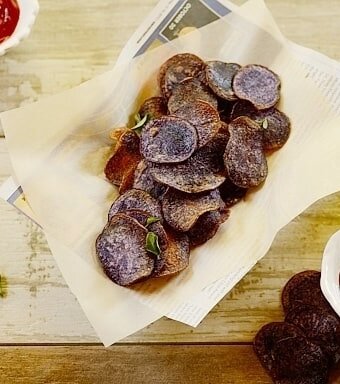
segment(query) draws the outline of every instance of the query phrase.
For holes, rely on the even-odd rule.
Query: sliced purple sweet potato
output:
[[[207,82],[209,86],[213,91],[216,95],[228,101],[233,101],[237,99],[234,93],[232,85],[234,77],[237,72],[241,67],[239,64],[231,63],[227,63],[220,61],[210,61],[206,63],[206,76]]]
[[[244,189],[257,186],[264,182],[267,176],[268,172],[267,162],[263,148],[262,135],[262,129],[253,121],[247,117],[239,117],[231,122],[229,125],[230,138],[226,147],[224,156],[225,166],[228,172],[229,180],[235,185]]]
[[[124,286],[130,285],[145,279],[151,275],[154,269],[154,260],[147,251],[145,246],[147,230],[134,219],[124,214],[116,214],[105,227],[103,231],[97,239],[96,244],[97,255],[105,273],[111,280],[117,284]]]
[[[161,66],[158,77],[159,86],[162,93],[164,97],[169,98],[173,90],[177,85],[190,78],[193,78],[200,75],[200,73],[205,69],[205,64],[200,58],[195,55],[188,53],[181,53],[183,54],[178,54],[170,58]]]
[[[196,149],[198,144],[198,141],[196,129],[188,122],[177,117],[171,116],[165,116],[158,119],[151,120],[144,128],[140,137],[140,151],[146,160],[157,163],[176,163],[185,161],[191,156]]]
[[[280,98],[280,91],[281,83],[279,77],[273,72],[264,66],[252,64],[243,67],[236,73],[233,79],[233,90],[236,96],[240,99],[250,101],[257,109],[261,110],[270,108],[277,104]]]
[[[184,105],[177,109],[175,115],[191,123],[196,129],[198,136],[198,146],[199,148],[205,145],[215,137],[219,131],[221,127],[221,122],[218,111],[208,103],[204,101],[198,100],[197,101],[190,103]]]
[[[114,215],[118,213],[122,213],[127,210],[138,209],[147,212],[151,216],[156,217],[162,219],[162,213],[160,203],[146,192],[141,190],[136,189],[132,189],[117,198],[112,205],[109,211],[108,217],[110,221]]]
[[[198,194],[190,194],[178,191],[173,189],[169,189],[162,199],[162,209],[165,221],[174,229],[181,232],[186,232],[192,228],[202,214],[211,211],[218,210],[223,204],[220,194],[218,190],[214,190]]]
[[[223,161],[223,153],[225,149],[227,140],[224,135],[217,134],[214,139],[205,146],[196,151],[189,159],[184,162],[177,164],[152,164],[150,171],[152,176],[159,182],[184,192],[191,193],[198,193],[215,189],[221,185],[226,180],[226,172]]]
[[[214,109],[218,109],[218,102],[216,96],[212,94],[211,90],[205,85],[196,78],[190,78],[177,85],[173,90],[171,95],[168,101],[168,109],[171,114],[175,114],[177,110],[185,105],[190,104],[194,102],[199,100],[204,101],[211,105]]]

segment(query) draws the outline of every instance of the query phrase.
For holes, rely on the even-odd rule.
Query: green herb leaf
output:
[[[161,251],[159,246],[158,237],[154,232],[148,232],[146,238],[146,250],[151,253],[158,257],[160,256]]]
[[[141,120],[139,113],[135,115],[135,119],[136,125],[130,129],[134,130],[137,134],[140,134],[143,127],[147,122],[148,118],[148,117],[147,113]]]
[[[262,123],[262,127],[265,129],[269,128],[268,127],[268,122],[267,118],[265,118]]]
[[[7,281],[6,277],[5,277],[1,275],[0,276],[0,296],[1,298],[5,298],[7,295]]]
[[[155,217],[151,216],[152,217],[148,217],[146,224],[146,228],[147,227],[152,224],[160,221],[160,218]]]

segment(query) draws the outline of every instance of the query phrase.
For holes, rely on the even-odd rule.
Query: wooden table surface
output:
[[[316,203],[279,233],[267,255],[232,291],[209,315],[196,330],[165,318],[110,348],[103,348],[76,301],[63,280],[46,243],[43,233],[29,220],[0,200],[0,274],[6,276],[8,283],[8,296],[0,300],[0,384],[23,383],[29,384],[52,383],[206,383],[271,383],[252,352],[251,342],[258,328],[268,322],[281,320],[283,316],[279,300],[281,287],[294,273],[306,269],[319,269],[322,252],[328,238],[340,227],[340,194],[335,194]],[[0,110],[5,110],[32,102],[40,98],[72,87],[103,72],[112,66],[125,43],[141,21],[156,4],[156,0],[93,0],[89,1],[69,0],[40,0],[41,10],[32,34],[23,44],[0,59]],[[268,0],[267,3],[284,33],[292,40],[320,51],[336,59],[340,60],[340,0]],[[0,183],[10,175],[10,164],[3,137],[0,141]],[[334,373],[331,383],[340,383],[340,371]]]

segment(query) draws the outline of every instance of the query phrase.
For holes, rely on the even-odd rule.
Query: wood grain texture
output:
[[[40,0],[40,12],[31,34],[28,39],[2,57],[0,63],[0,111],[11,109],[73,87],[111,68],[124,45],[140,23],[156,4],[158,0],[95,0],[81,3],[77,0]],[[340,58],[339,40],[340,30],[340,11],[339,0],[328,0],[326,3],[320,0],[300,0],[296,1],[276,0],[266,0],[267,5],[274,15],[280,28],[287,37],[298,43],[320,51],[336,59]],[[236,0],[235,3],[242,4],[245,0]]]
[[[2,384],[44,384],[48,383],[69,384],[111,383],[124,384],[148,384],[152,383],[165,384],[203,384],[214,383],[233,384],[237,383],[264,384],[272,382],[256,358],[251,346],[220,346],[206,345],[202,346],[174,345],[166,346],[116,346],[106,349],[99,347],[0,347],[1,356],[0,363],[0,379]],[[333,370],[330,384],[340,383],[340,370]]]
[[[279,233],[267,255],[215,308],[197,329],[166,319],[161,320],[123,341],[128,343],[145,342],[153,343],[198,342],[250,342],[256,332],[264,323],[282,319],[282,312],[280,306],[280,291],[285,282],[296,272],[311,268],[319,269],[323,249],[329,237],[338,229],[340,222],[340,193],[321,200],[297,218]],[[0,319],[0,343],[48,343],[97,342],[99,341],[61,275],[49,250],[42,231],[24,216],[0,200],[0,272],[7,276],[9,285],[7,298],[0,301],[1,314]],[[3,138],[0,142],[0,179],[7,177],[11,169]]]

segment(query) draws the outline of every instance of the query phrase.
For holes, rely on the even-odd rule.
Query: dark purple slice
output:
[[[198,100],[189,104],[185,104],[176,111],[175,115],[181,118],[190,122],[196,129],[198,136],[198,146],[199,148],[205,145],[214,138],[219,131],[221,126],[221,121],[217,110],[208,103],[204,101]]]
[[[190,78],[177,85],[173,90],[171,95],[168,101],[168,109],[171,114],[174,114],[180,108],[187,104],[190,104],[196,101],[200,100],[206,102],[216,109],[218,108],[218,102],[216,96],[212,94],[211,90],[205,85],[196,78]]]
[[[216,95],[228,101],[233,101],[237,99],[234,93],[232,85],[234,77],[237,72],[241,67],[239,64],[231,63],[227,63],[220,61],[210,61],[206,63],[206,76],[207,82],[209,86],[213,91]]]
[[[280,98],[280,91],[281,85],[279,77],[273,72],[264,66],[251,64],[241,68],[235,75],[233,81],[233,89],[235,94],[239,99],[246,100],[252,103],[257,109],[261,110],[270,108],[277,104]]]
[[[247,117],[239,117],[231,122],[229,125],[230,138],[226,147],[224,158],[225,166],[228,172],[229,178],[234,185],[245,189],[258,186],[266,179],[268,172],[267,162],[263,148],[262,137],[262,129],[253,121]]]
[[[160,203],[146,192],[141,190],[136,189],[132,189],[117,198],[112,205],[109,211],[108,217],[110,221],[114,215],[120,212],[123,213],[127,210],[136,209],[147,212],[151,216],[156,217],[162,219],[162,213]]]
[[[173,90],[177,85],[181,83],[187,79],[199,76],[205,67],[205,63],[201,59],[195,55],[188,53],[181,53],[183,54],[178,54],[170,58],[161,66],[158,77],[159,86],[162,93],[164,97],[169,98]]]
[[[203,244],[215,236],[221,224],[226,221],[229,215],[229,211],[225,209],[221,211],[210,211],[205,213],[201,216],[199,218],[195,224],[187,233],[190,243],[191,248],[199,246]]]
[[[198,193],[215,189],[221,185],[226,180],[226,172],[223,161],[223,155],[227,140],[225,136],[217,134],[214,139],[205,146],[196,151],[187,161],[177,164],[153,164],[150,171],[153,177],[159,182],[184,192],[191,193]]]
[[[257,110],[250,102],[240,101],[234,105],[231,116],[232,119],[242,116],[246,116],[257,122],[263,129],[263,145],[265,150],[275,150],[281,148],[287,141],[290,134],[291,126],[289,118],[282,112],[275,108],[271,108],[267,110],[261,111]]]
[[[176,274],[189,266],[190,251],[189,240],[186,234],[180,234],[170,230],[171,229],[167,229],[167,234],[169,243],[164,255],[165,262],[163,268],[153,273],[153,277],[157,277],[170,276]]]
[[[146,160],[157,163],[175,163],[182,162],[189,158],[197,148],[198,141],[196,129],[188,122],[177,117],[169,116],[165,116],[158,119],[151,120],[143,129],[140,138],[140,151]]]
[[[200,216],[209,211],[218,210],[223,204],[218,190],[214,190],[207,192],[196,194],[190,194],[181,192],[173,189],[169,189],[162,199],[162,209],[165,221],[174,229],[181,232],[186,232],[192,228],[199,218]]]
[[[157,199],[161,198],[167,191],[168,187],[158,182],[152,177],[149,164],[145,160],[141,160],[136,169],[134,173],[133,188],[139,189],[143,190],[147,192],[153,197]]]
[[[146,250],[145,245],[147,230],[134,219],[124,214],[117,214],[112,219],[105,227],[103,231],[97,239],[96,244],[97,255],[105,273],[113,282],[122,286],[130,285],[145,279],[150,276],[154,269],[154,260]]]

